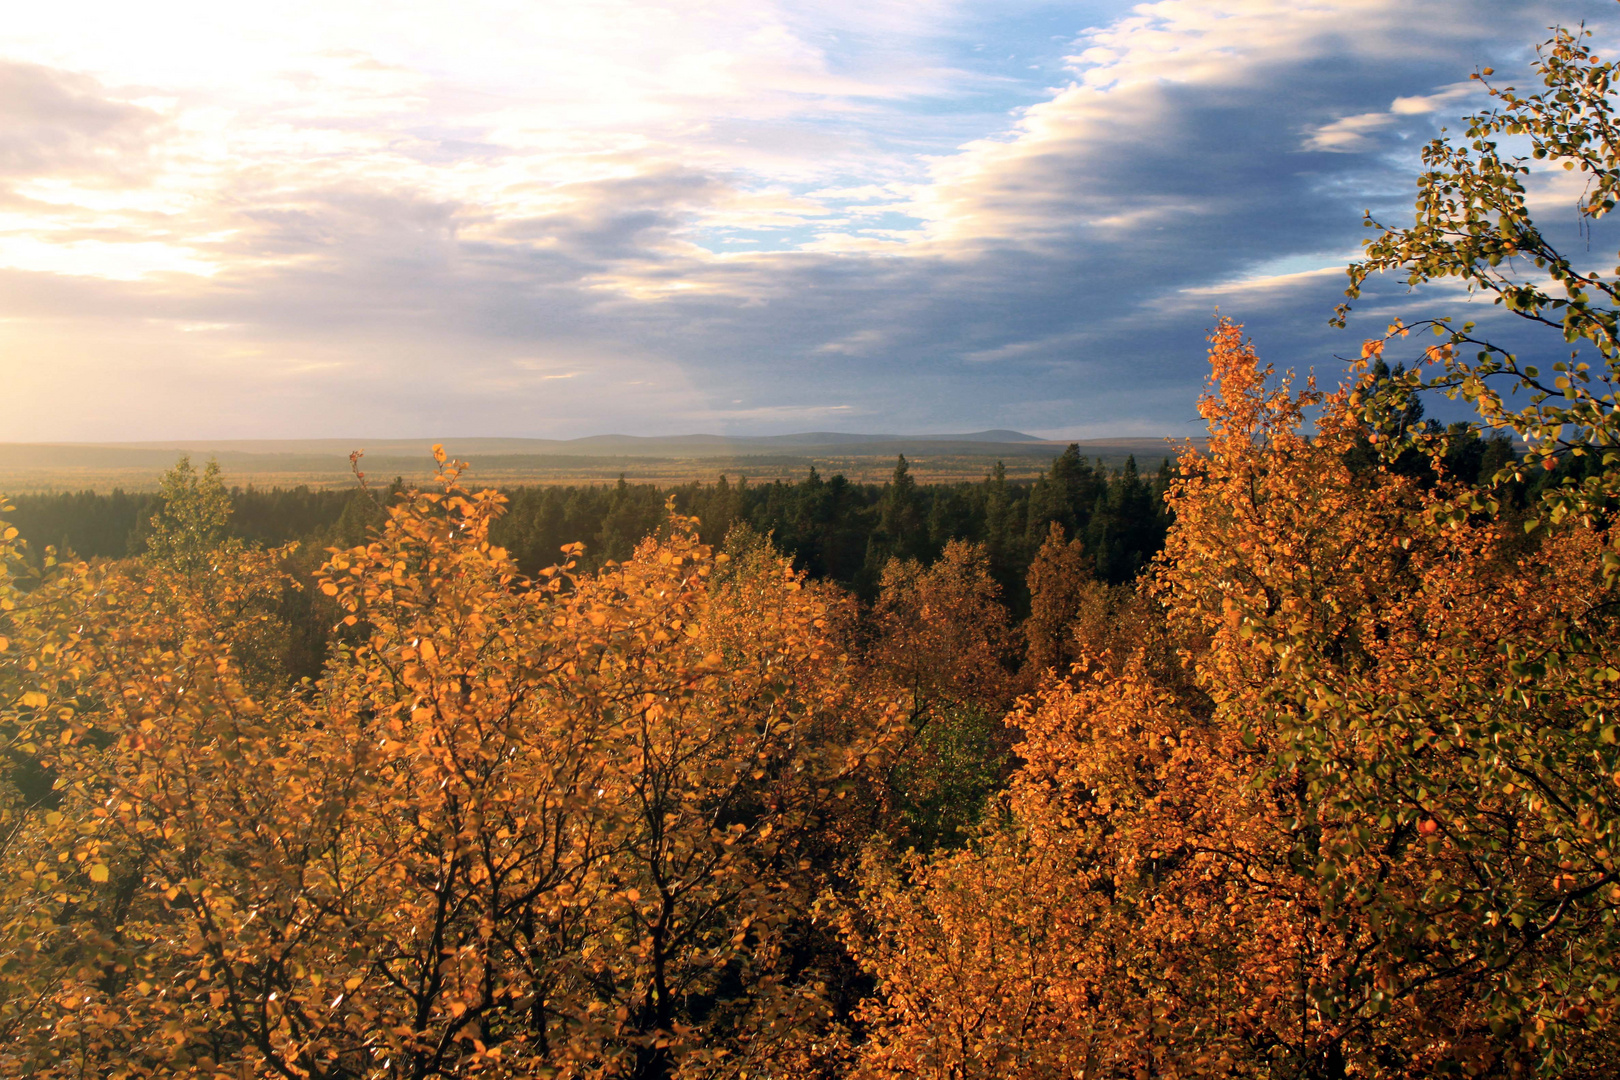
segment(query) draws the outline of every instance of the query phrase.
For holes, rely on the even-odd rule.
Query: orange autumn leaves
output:
[[[198,592],[127,569],[81,570],[59,600],[56,625],[39,639],[59,675],[51,696],[72,733],[39,753],[56,778],[55,808],[38,819],[77,834],[69,843],[45,829],[8,854],[50,871],[8,888],[7,1074],[368,1076],[663,1075],[675,1067],[722,1073],[796,1044],[817,1020],[816,972],[791,961],[797,922],[822,883],[817,849],[835,843],[850,781],[884,757],[892,707],[859,699],[827,630],[824,597],[764,550],[730,560],[699,545],[682,518],[629,562],[585,579],[562,567],[528,583],[486,536],[500,497],[462,491],[449,464],[443,490],[398,503],[371,545],[332,554],[320,581],[358,632],[317,686],[260,695],[242,677],[217,617],[220,596],[251,595],[263,565],[217,565]],[[62,614],[76,604],[87,632],[61,640]],[[47,725],[39,708],[19,719],[41,740]],[[75,850],[89,850],[99,873],[73,871]]]
[[[569,559],[531,580],[489,538],[503,498],[466,489],[448,458],[439,490],[405,494],[367,545],[332,551],[316,582],[346,627],[320,681],[294,685],[252,658],[274,629],[277,553],[180,545],[159,560],[30,570],[10,537],[0,542],[0,682],[8,756],[0,792],[0,1075],[384,1077],[978,1077],[1610,1075],[1614,1072],[1620,678],[1602,521],[1551,521],[1527,539],[1442,471],[1400,472],[1368,454],[1360,386],[1329,393],[1277,379],[1230,323],[1212,334],[1208,451],[1182,455],[1168,547],[1132,593],[1091,582],[1082,550],[1054,532],[1030,575],[1032,616],[1016,635],[979,548],[953,542],[934,566],[892,562],[873,608],[794,572],[762,539],[741,533],[717,555],[677,513],[626,562],[583,575]]]
[[[1602,578],[1603,533],[1567,527],[1526,550],[1492,520],[1455,512],[1468,493],[1353,464],[1361,430],[1348,394],[1278,384],[1230,323],[1212,334],[1213,380],[1202,407],[1213,436],[1207,454],[1185,453],[1170,499],[1177,518],[1165,551],[1143,587],[1158,600],[1197,682],[1188,688],[1152,675],[1145,649],[1085,655],[1070,680],[1044,691],[1009,720],[1026,734],[1002,820],[967,851],[868,868],[862,900],[845,915],[856,954],[880,984],[865,1013],[872,1032],[857,1071],[870,1077],[1268,1076],[1613,1075],[1618,814],[1614,619]]]

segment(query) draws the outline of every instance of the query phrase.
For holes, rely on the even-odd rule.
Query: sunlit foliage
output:
[[[1582,526],[1553,531],[1531,555],[1513,554],[1496,522],[1452,515],[1456,492],[1382,470],[1369,475],[1345,464],[1363,429],[1351,395],[1274,382],[1230,324],[1212,337],[1213,385],[1202,406],[1213,436],[1208,455],[1188,453],[1171,498],[1177,521],[1148,588],[1164,603],[1198,681],[1194,691],[1163,684],[1136,658],[1096,655],[1012,719],[1026,734],[1005,820],[966,852],[867,867],[863,905],[846,919],[851,942],[882,986],[867,1014],[876,1031],[862,1062],[870,1076],[1116,1075],[1419,1076],[1544,1070],[1553,1075],[1610,1075],[1616,1034],[1616,834],[1620,827],[1613,620],[1601,572],[1603,536]],[[1318,410],[1313,438],[1302,433],[1309,408]]]
[[[443,490],[401,499],[371,544],[330,554],[319,583],[362,632],[313,687],[256,693],[233,647],[253,621],[253,598],[277,576],[269,554],[219,552],[201,579],[160,561],[74,569],[26,597],[28,621],[7,646],[33,652],[12,715],[27,754],[55,777],[54,791],[29,806],[10,801],[3,1004],[6,1071],[36,1075],[490,1076],[729,1074],[803,1036],[820,1009],[815,967],[794,961],[793,946],[815,893],[850,785],[883,758],[895,717],[881,701],[861,701],[825,628],[825,602],[768,553],[735,567],[696,542],[684,518],[626,562],[581,579],[565,564],[529,582],[486,537],[500,498],[463,491],[449,462]]]

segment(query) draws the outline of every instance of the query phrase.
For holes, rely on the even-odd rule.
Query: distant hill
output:
[[[777,452],[854,446],[923,445],[936,450],[943,443],[1048,445],[1047,440],[1013,430],[991,430],[971,433],[911,435],[821,432],[763,436],[734,436],[703,434],[666,436],[598,435],[565,440],[495,437],[353,438],[266,440],[185,440],[115,443],[54,444],[61,446],[120,450],[156,450],[193,453],[306,454],[344,453],[363,447],[369,453],[418,453],[438,442],[464,457],[476,454],[541,454],[639,456],[727,456],[739,453]]]

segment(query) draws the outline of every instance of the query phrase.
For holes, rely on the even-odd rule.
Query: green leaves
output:
[[[1620,195],[1620,136],[1612,66],[1591,53],[1588,30],[1560,30],[1538,50],[1537,70],[1543,88],[1529,95],[1489,83],[1489,69],[1477,75],[1499,107],[1468,118],[1469,145],[1462,148],[1441,137],[1426,146],[1413,225],[1391,229],[1368,219],[1382,234],[1365,243],[1366,258],[1350,266],[1347,296],[1353,301],[1371,276],[1399,271],[1412,286],[1455,276],[1523,319],[1557,331],[1563,344],[1592,349],[1602,363],[1596,371],[1587,363],[1554,365],[1559,375],[1547,382],[1539,368],[1442,317],[1427,322],[1448,344],[1442,354],[1430,350],[1421,380],[1390,394],[1442,393],[1475,406],[1481,427],[1510,431],[1527,444],[1526,465],[1560,473],[1555,482],[1541,486],[1537,514],[1553,523],[1604,512],[1620,492],[1611,473],[1576,478],[1564,464],[1585,452],[1620,445],[1620,418],[1615,391],[1620,388],[1620,296],[1614,281],[1553,247],[1530,219],[1526,196],[1527,159],[1557,165],[1588,177],[1578,208],[1592,221],[1611,213]],[[1500,157],[1496,136],[1528,137],[1530,159]],[[1422,439],[1382,444],[1386,458],[1394,458]],[[1351,304],[1338,307],[1333,322],[1343,327]],[[1494,478],[1500,486],[1515,478],[1506,466]],[[1514,391],[1524,392],[1529,404],[1514,404]]]
[[[150,521],[151,533],[147,539],[148,550],[154,560],[183,574],[194,575],[205,572],[212,562],[215,551],[227,543],[227,525],[231,510],[230,496],[223,483],[217,461],[210,460],[200,474],[192,465],[188,456],[183,456],[160,480],[161,509]]]

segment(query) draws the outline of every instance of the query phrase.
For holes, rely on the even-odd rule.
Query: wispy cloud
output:
[[[1377,136],[1387,134],[1418,118],[1426,118],[1436,113],[1454,114],[1471,98],[1485,98],[1483,88],[1474,83],[1464,82],[1443,88],[1434,93],[1397,97],[1387,110],[1363,113],[1340,118],[1311,131],[1305,142],[1305,149],[1335,152],[1364,152],[1380,148]]]
[[[1190,410],[1201,376],[1202,331],[1215,305],[1262,328],[1285,356],[1319,360],[1336,346],[1322,325],[1339,284],[1324,268],[1357,245],[1363,206],[1401,213],[1417,144],[1471,105],[1468,71],[1521,64],[1548,23],[1607,16],[1608,5],[1507,0],[1163,0],[1157,3],[924,0],[792,4],[740,0],[656,5],[627,0],[512,5],[296,1],[270,9],[177,0],[138,6],[65,0],[18,12],[0,49],[0,364],[8,389],[0,439],[439,431],[572,435],[607,430],[774,429],[824,416],[910,431],[995,426],[1078,432],[1172,430]]]
[[[146,172],[151,146],[163,122],[160,114],[139,105],[112,99],[94,78],[41,65],[0,59],[0,178],[9,186],[30,178],[47,177],[60,181],[93,181],[102,186],[137,184]]]

